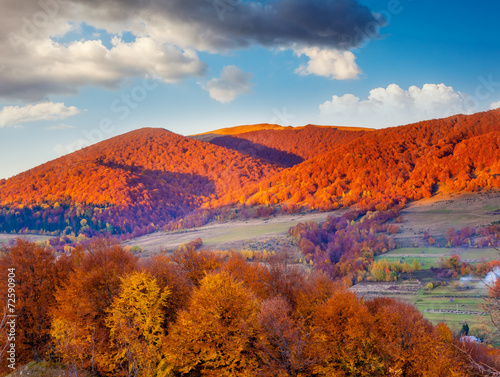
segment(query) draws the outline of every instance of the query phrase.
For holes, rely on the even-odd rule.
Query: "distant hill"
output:
[[[231,149],[287,167],[291,167],[319,154],[325,153],[341,145],[349,142],[373,130],[365,128],[323,126],[309,125],[302,127],[284,127],[266,124],[262,125],[236,127],[214,131],[210,133],[191,137],[210,142],[213,144]]]
[[[282,130],[287,128],[279,125],[274,124],[262,123],[263,124],[245,125],[224,128],[202,133],[193,135],[190,137],[197,139],[205,141],[209,141],[214,138],[226,135],[236,135],[249,132],[267,129],[276,130]],[[290,125],[288,128],[293,128]]]
[[[110,139],[47,163],[11,178],[0,182],[0,230],[5,231],[39,230],[52,231],[64,230],[68,234],[87,230],[90,235],[94,231],[108,230],[120,233],[146,233],[173,220],[179,219],[215,199],[223,202],[226,192],[257,182],[278,172],[279,168],[267,163],[225,148],[184,137],[162,129],[145,128]]]
[[[437,189],[453,191],[472,191],[500,187],[500,109],[472,115],[460,115],[442,119],[426,121],[410,125],[367,132],[363,135],[330,151],[307,160],[251,188],[246,187],[244,191],[247,205],[260,204],[302,206],[325,210],[330,210],[343,206],[347,207],[355,203],[379,209],[385,208],[392,202],[404,202],[431,196]]]

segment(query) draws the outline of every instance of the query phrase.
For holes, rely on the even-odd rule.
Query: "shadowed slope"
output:
[[[227,192],[256,182],[277,172],[276,167],[233,151],[178,135],[162,129],[147,128],[128,133],[105,141],[42,165],[0,183],[0,202],[3,208],[0,224],[5,230],[36,229],[61,230],[69,226],[66,232],[78,231],[85,226],[98,230],[112,228],[121,232],[131,232],[137,227],[155,228],[169,221],[186,215],[202,205],[216,198],[222,200]],[[16,210],[21,216],[15,215]]]

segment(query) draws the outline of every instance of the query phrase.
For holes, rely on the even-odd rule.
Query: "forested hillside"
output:
[[[50,231],[63,230],[67,233],[83,231],[90,233],[106,229],[110,232],[143,234],[169,222],[187,215],[211,200],[217,199],[222,200],[228,191],[239,189],[276,173],[279,169],[272,165],[234,151],[178,135],[162,129],[141,129],[97,144],[45,164],[14,177],[0,182],[0,223],[1,231],[45,230]]]
[[[323,210],[329,210],[358,203],[363,207],[385,209],[393,203],[402,203],[431,196],[437,189],[453,191],[476,191],[500,186],[500,109],[468,116],[460,115],[444,119],[427,121],[405,126],[383,129],[368,133],[327,153],[322,154],[284,171],[252,188],[245,188],[244,193],[248,205],[263,204],[299,207],[303,206]]]
[[[160,229],[177,229],[205,224],[221,207],[260,206],[258,213],[293,212],[302,208],[327,211],[356,204],[362,209],[381,210],[430,196],[438,190],[459,192],[484,190],[500,186],[500,109],[487,112],[422,122],[411,125],[372,131],[312,126],[299,128],[265,129],[219,137],[207,142],[181,136],[162,129],[143,129],[119,136],[42,165],[10,179],[0,181],[0,232],[24,232],[31,231],[68,235],[109,233],[136,236]]]

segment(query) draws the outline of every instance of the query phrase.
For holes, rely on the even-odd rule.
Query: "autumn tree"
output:
[[[237,281],[241,281],[244,285],[246,287],[252,290],[260,300],[268,298],[271,294],[270,272],[266,265],[258,263],[248,263],[239,252],[233,252],[221,268],[222,271],[226,271]]]
[[[109,358],[108,351],[109,330],[105,323],[107,311],[114,299],[118,295],[121,284],[120,278],[134,271],[137,267],[137,259],[115,241],[108,239],[97,239],[74,252],[80,254],[79,260],[75,267],[75,271],[69,275],[67,282],[56,293],[56,304],[51,314],[52,318],[51,334],[56,349],[64,361],[71,365],[76,369],[85,368],[93,371],[109,372],[113,364]]]
[[[191,302],[187,310],[179,313],[177,320],[170,329],[164,351],[165,358],[160,367],[161,375],[167,375],[168,371],[180,374],[187,374],[211,376],[253,376],[257,367],[257,362],[252,353],[251,340],[255,337],[258,308],[257,302],[252,292],[244,287],[243,283],[235,281],[227,271],[216,274],[210,274],[201,280],[200,285],[193,293]]]
[[[177,314],[181,309],[185,309],[188,305],[194,286],[192,282],[187,276],[187,272],[179,265],[171,261],[170,257],[165,253],[160,253],[149,258],[144,266],[144,270],[155,278],[158,285],[161,290],[170,289],[170,294],[169,299],[163,303],[162,309],[164,316],[164,327],[167,328],[169,323],[175,320]]]
[[[121,279],[121,291],[115,298],[107,311],[108,315],[105,319],[106,326],[110,329],[111,346],[113,350],[112,358],[120,372],[114,375],[151,377],[155,375],[156,366],[160,359],[160,352],[163,342],[163,330],[161,326],[163,322],[163,315],[162,308],[171,292],[167,289],[161,291],[156,282],[155,278],[144,272],[135,272]]]
[[[266,300],[262,302],[258,318],[259,328],[258,339],[255,345],[256,351],[263,369],[262,374],[265,376],[297,376],[310,374],[310,369],[318,360],[318,356],[311,351],[312,345],[315,340],[313,335],[306,327],[302,319],[295,320],[293,317],[291,305],[282,297],[277,296]]]
[[[223,263],[223,258],[219,255],[213,252],[207,251],[206,250],[196,251],[194,247],[176,250],[171,257],[171,261],[178,266],[185,272],[187,277],[194,285],[198,286],[200,282],[206,274],[214,271],[221,267]]]
[[[315,353],[321,357],[321,361],[312,370],[321,375],[344,376],[374,376],[382,373],[385,366],[384,360],[377,347],[377,335],[372,331],[373,321],[364,303],[357,298],[355,294],[339,287],[325,303],[319,306],[314,316],[314,321],[313,325],[316,333]]]
[[[437,329],[428,321],[412,306],[386,298],[377,298],[366,303],[373,321],[372,330],[377,335],[376,344],[380,354],[384,356],[386,367],[398,372],[403,376],[439,376],[458,375],[461,371],[461,363],[453,348],[453,337],[450,330],[444,325]]]
[[[312,326],[312,320],[317,308],[331,297],[338,288],[338,283],[334,283],[333,281],[326,272],[319,270],[313,270],[306,278],[295,294],[295,298],[296,306],[294,316],[304,321],[308,326]]]
[[[272,256],[269,260],[269,288],[271,296],[283,296],[292,306],[294,309],[296,301],[296,294],[298,290],[304,283],[304,275],[300,269],[292,261],[290,250],[284,250],[280,253]]]
[[[12,298],[11,302],[15,317],[17,362],[21,363],[33,360],[39,361],[45,357],[50,345],[50,318],[49,311],[51,307],[55,303],[54,292],[64,276],[63,272],[58,272],[58,265],[52,249],[21,239],[16,239],[13,245],[7,248],[0,256],[0,278],[3,283],[0,287],[0,300],[2,308],[6,308],[8,296]],[[12,286],[11,295],[7,296],[7,288]],[[7,284],[9,275],[13,279],[11,284]]]

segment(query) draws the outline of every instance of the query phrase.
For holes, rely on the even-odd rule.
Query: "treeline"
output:
[[[196,250],[188,245],[171,255],[161,254],[147,260],[139,260],[114,241],[107,239],[96,239],[74,250],[72,254],[56,258],[51,250],[20,240],[3,251],[0,258],[0,279],[7,283],[8,269],[15,269],[16,319],[16,362],[18,366],[35,359],[64,363],[68,375],[83,374],[100,376],[376,376],[480,376],[488,368],[500,368],[500,356],[497,350],[481,345],[473,345],[456,340],[446,325],[432,326],[414,307],[389,299],[363,300],[319,271],[310,273],[289,265],[286,256],[271,257],[268,264],[246,262],[237,252],[229,255]],[[2,284],[0,297],[5,308],[8,284]],[[7,372],[6,360],[2,358],[2,371]]]

